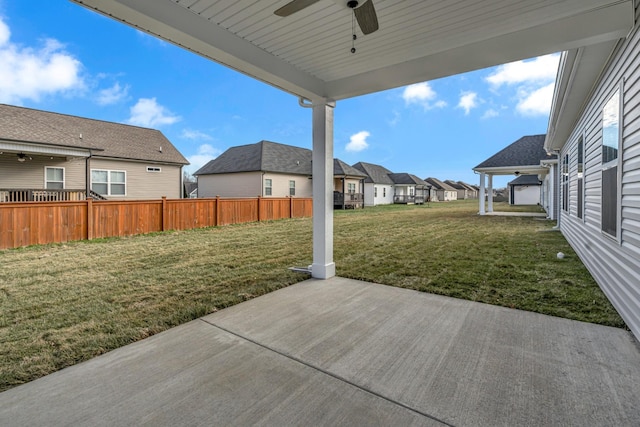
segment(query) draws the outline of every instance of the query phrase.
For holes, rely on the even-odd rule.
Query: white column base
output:
[[[311,269],[311,274],[313,278],[322,279],[328,279],[336,275],[335,263],[331,263],[326,265],[316,264],[312,264]]]

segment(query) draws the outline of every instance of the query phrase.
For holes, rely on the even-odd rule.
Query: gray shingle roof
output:
[[[394,183],[392,179],[389,176],[392,172],[386,168],[379,165],[362,162],[359,162],[355,164],[354,163],[353,167],[366,174],[365,183],[371,183],[393,185]]]
[[[546,135],[537,135],[525,136],[519,139],[489,158],[478,165],[473,169],[519,166],[536,166],[540,165],[541,160],[556,159],[557,155],[548,155],[543,147]]]
[[[540,185],[540,180],[539,180],[537,175],[520,175],[515,179],[509,182],[508,185]]]
[[[362,178],[366,178],[366,174],[363,172],[355,168],[336,158],[334,161],[334,176],[340,176]]]
[[[450,180],[445,180],[444,183],[452,187],[457,190],[464,190],[466,189],[461,183]]]
[[[58,146],[80,148],[93,150],[95,155],[106,157],[180,164],[185,164],[189,163],[162,133],[158,130],[139,127],[26,108],[0,104],[0,139],[17,142],[36,143]]]
[[[414,175],[407,173],[390,173],[389,176],[395,184],[417,185],[418,186],[431,187],[431,185],[423,180]]]
[[[432,187],[438,190],[454,191],[458,191],[456,189],[445,183],[437,179],[437,178],[430,177],[425,179],[426,182],[432,185]]]
[[[212,160],[193,174],[196,175],[203,175],[258,171],[308,175],[312,175],[312,150],[268,141],[261,141],[257,143],[229,148],[217,158]]]

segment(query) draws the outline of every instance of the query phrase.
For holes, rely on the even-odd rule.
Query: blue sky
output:
[[[159,129],[193,163],[187,170],[191,172],[232,146],[254,143],[264,139],[311,149],[311,111],[299,106],[297,98],[272,87],[64,0],[14,1],[0,0],[0,103],[15,105]],[[559,55],[550,55],[409,86],[338,102],[335,112],[334,156],[350,164],[360,161],[380,164],[395,172],[409,172],[421,177],[460,180],[475,184],[480,181],[471,168],[522,136],[545,133]],[[504,185],[514,176],[494,179],[494,186]]]

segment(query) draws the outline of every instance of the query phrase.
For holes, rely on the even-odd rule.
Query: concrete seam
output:
[[[423,412],[408,405],[383,395],[379,393],[364,387],[338,375],[312,364],[290,354],[283,352],[237,333],[201,318],[200,320],[207,324],[267,350],[275,353],[317,371],[329,376],[340,381],[348,384],[367,393],[404,408],[410,411],[450,427],[455,427],[455,426],[427,413]]]

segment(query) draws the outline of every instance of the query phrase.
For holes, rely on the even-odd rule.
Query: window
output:
[[[355,194],[356,190],[356,184],[354,183],[347,183],[348,189],[348,193],[351,194]]]
[[[148,167],[146,168],[147,172],[150,172],[157,173],[161,172],[161,168],[159,167]]]
[[[374,197],[378,197],[378,194],[377,187],[374,187]]]
[[[569,185],[568,187],[569,179],[569,157],[567,153],[563,158],[562,165],[562,173],[561,171],[562,177],[561,183],[562,189],[562,210],[568,211],[569,207]]]
[[[386,187],[383,187],[383,197],[386,197]]]
[[[289,195],[291,196],[295,196],[295,182],[294,180],[290,180],[289,183]]]
[[[64,189],[64,168],[56,167],[45,167],[45,189]]]
[[[605,105],[603,109],[602,122],[602,192],[601,207],[602,211],[601,220],[601,227],[602,231],[612,236],[617,236],[618,186],[618,151],[620,143],[620,89],[617,89]]]
[[[95,170],[91,170],[91,190],[101,195],[122,196],[126,195],[126,171]]]
[[[272,180],[270,179],[265,179],[265,184],[264,195],[267,196],[271,196],[272,194]]]
[[[583,139],[581,136],[577,145],[577,208],[577,218],[583,218],[584,204],[584,186],[583,182],[584,172],[584,148]]]
[[[415,191],[414,187],[410,187],[409,190],[409,194],[410,196],[414,196],[415,195]]]

